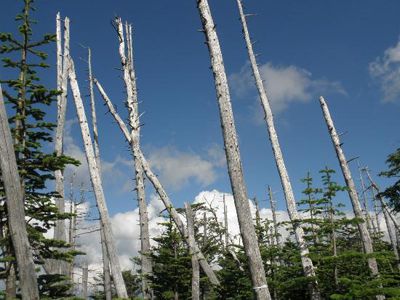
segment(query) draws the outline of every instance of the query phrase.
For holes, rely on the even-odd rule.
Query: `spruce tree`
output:
[[[76,254],[70,251],[62,252],[57,249],[69,247],[65,242],[46,238],[44,234],[52,228],[57,220],[66,219],[69,215],[57,210],[54,201],[59,195],[48,188],[49,181],[54,180],[54,170],[63,170],[67,164],[79,164],[76,160],[66,156],[57,156],[53,153],[47,153],[42,149],[52,141],[52,132],[56,125],[46,118],[46,110],[55,100],[60,91],[49,89],[41,83],[40,77],[49,73],[44,71],[50,67],[46,62],[47,55],[42,49],[55,41],[55,34],[46,34],[38,39],[33,38],[32,26],[37,22],[31,18],[31,12],[35,10],[32,0],[24,0],[22,12],[17,15],[15,19],[18,23],[18,34],[0,33],[0,54],[3,54],[3,67],[9,69],[6,74],[10,78],[0,78],[0,83],[5,84],[4,96],[12,113],[9,121],[14,140],[14,145],[21,182],[25,194],[24,199],[29,238],[37,264],[44,265],[46,258],[69,260]],[[3,202],[1,202],[1,224],[3,236],[1,246],[7,250],[2,259],[7,262],[10,271],[15,267],[15,261],[6,225],[7,213]],[[53,281],[65,280],[65,277],[46,273],[39,278],[42,294],[62,296],[68,289],[56,287]],[[3,193],[2,183],[0,179],[0,193]],[[6,272],[6,277],[11,274]]]

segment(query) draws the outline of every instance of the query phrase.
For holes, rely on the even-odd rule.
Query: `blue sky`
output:
[[[301,198],[302,185],[299,180],[309,171],[318,176],[318,171],[327,165],[337,170],[336,181],[343,182],[318,102],[318,97],[321,93],[327,98],[338,132],[349,131],[343,138],[345,152],[348,158],[360,156],[361,164],[368,165],[374,175],[385,169],[385,157],[400,145],[399,116],[400,91],[396,90],[396,82],[400,83],[400,47],[396,48],[400,32],[398,13],[400,6],[398,1],[250,1],[245,1],[247,12],[259,14],[249,22],[250,33],[257,42],[254,49],[261,54],[259,60],[275,112],[276,125],[287,166],[297,198]],[[213,80],[203,34],[197,31],[201,25],[195,1],[63,1],[37,0],[35,17],[39,22],[34,31],[40,33],[55,32],[55,16],[57,11],[71,19],[71,50],[77,66],[81,89],[86,90],[85,63],[78,58],[87,56],[79,44],[92,47],[94,73],[124,116],[124,91],[120,73],[116,34],[109,21],[116,15],[133,24],[136,72],[138,76],[140,110],[145,112],[143,117],[142,142],[143,148],[177,206],[182,206],[183,201],[191,201],[200,191],[216,189],[225,192],[231,192],[226,168],[221,159],[222,139]],[[264,199],[267,185],[271,185],[276,192],[279,208],[284,209],[284,201],[265,126],[259,119],[261,109],[255,89],[249,81],[247,58],[235,0],[227,1],[210,1],[222,48],[227,72],[230,79],[232,99],[249,196]],[[128,192],[127,183],[133,177],[128,149],[117,127],[102,105],[97,94],[101,152],[107,172],[104,176],[106,194],[111,214],[136,208],[135,194]],[[15,31],[14,16],[21,8],[21,1],[4,0],[0,16],[0,31]],[[73,122],[75,111],[71,100],[67,114],[71,125],[67,139],[71,153],[78,153],[81,139],[78,126]],[[55,67],[42,76],[49,85],[55,86]],[[54,45],[46,51],[50,53],[49,62],[55,66]],[[376,178],[383,187],[389,182]],[[50,110],[50,116],[55,120],[55,110]],[[0,68],[0,76],[6,72]]]

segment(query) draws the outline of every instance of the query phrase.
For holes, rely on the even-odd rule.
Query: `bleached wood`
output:
[[[197,0],[197,6],[200,14],[202,25],[210,55],[211,65],[214,77],[221,124],[228,170],[235,204],[237,213],[239,226],[246,255],[248,259],[253,287],[258,299],[271,299],[266,278],[263,264],[251,215],[247,192],[243,176],[239,147],[231,103],[229,89],[221,50],[215,26],[207,0]]]
[[[224,217],[224,231],[225,229],[224,236],[225,248],[227,248],[229,244],[229,230],[228,215],[226,201],[225,194],[223,194],[223,199]]]
[[[139,160],[146,176],[152,184],[164,205],[177,227],[180,233],[185,240],[186,243],[190,246],[187,238],[187,229],[173,205],[168,195],[157,177],[152,171],[149,164],[140,149],[136,149],[134,153],[138,155],[137,159]],[[98,89],[110,112],[119,126],[127,141],[132,146],[133,144],[131,135],[126,125],[115,109],[111,101],[98,81],[99,80],[93,79]],[[191,250],[196,253],[199,260],[200,265],[212,284],[219,285],[219,281],[196,243]]]
[[[400,271],[400,258],[397,243],[396,233],[394,231],[391,225],[391,218],[392,220],[391,215],[384,200],[379,195],[380,191],[379,188],[373,180],[368,170],[368,169],[365,168],[364,170],[371,185],[372,194],[374,195],[374,199],[379,201],[381,204],[389,237],[393,251],[397,263],[397,267]],[[377,193],[378,194],[374,194],[374,189]]]
[[[108,253],[109,255],[111,272],[113,277],[115,287],[118,297],[123,298],[128,298],[127,293],[120,266],[116,250],[107,208],[100,174],[95,157],[92,141],[80,91],[76,77],[74,63],[70,55],[68,58],[70,67],[69,70],[69,76],[70,84],[76,108],[77,114],[81,129],[82,136],[84,143],[85,153],[89,169],[89,172],[101,220],[104,231],[104,235]]]
[[[273,226],[274,234],[274,243],[276,246],[280,246],[280,241],[278,227],[276,212],[276,202],[274,199],[272,190],[271,186],[268,186],[268,191],[269,199],[272,215]]]
[[[69,19],[65,17],[64,24],[64,47],[63,51],[61,50],[62,46],[61,37],[61,22],[60,15],[58,12],[57,17],[57,28],[56,32],[57,44],[57,89],[62,92],[57,98],[57,124],[55,138],[55,151],[57,156],[63,155],[63,142],[65,122],[66,115],[67,97],[68,63],[64,57],[69,56]],[[65,212],[64,178],[62,170],[55,170],[55,189],[59,196],[56,200],[56,206],[61,213]],[[67,240],[65,224],[65,220],[57,220],[54,232],[54,239],[65,241]],[[68,263],[59,261],[51,260],[50,268],[52,272],[68,275]]]
[[[243,11],[241,0],[237,0],[241,22],[242,24],[244,37],[256,85],[258,90],[259,96],[264,112],[271,144],[276,164],[282,185],[287,206],[288,213],[295,232],[296,239],[299,246],[303,271],[306,277],[315,277],[315,269],[312,261],[309,257],[309,250],[304,238],[304,230],[300,224],[301,218],[297,210],[295,198],[280,146],[278,136],[275,128],[273,115],[268,97],[258,68],[256,59],[248,30],[246,18]],[[309,286],[311,297],[311,299],[316,300],[321,299],[317,280],[315,279]]]
[[[354,216],[363,221],[358,223],[358,228],[362,242],[363,247],[366,254],[373,254],[373,247],[371,238],[365,221],[366,221],[362,211],[355,185],[353,180],[351,174],[346,158],[342,149],[339,137],[337,133],[332,119],[325,99],[321,95],[320,99],[320,103],[330,136],[337,155],[346,184],[348,188],[348,192],[353,208]],[[370,270],[371,275],[375,276],[379,276],[378,266],[375,258],[371,256],[368,260],[368,266]],[[382,295],[377,297],[383,297]]]
[[[88,299],[88,264],[87,266],[86,262],[82,268],[82,298],[84,299]]]
[[[125,46],[124,32],[121,18],[116,18],[115,23],[117,28],[119,43],[119,52],[127,94],[127,106],[129,114],[129,122],[132,144],[131,148],[134,159],[134,165],[136,188],[136,192],[139,210],[139,218],[141,249],[140,253],[142,280],[142,291],[144,299],[152,299],[152,291],[147,278],[152,274],[152,264],[150,256],[150,244],[147,207],[145,196],[145,190],[142,167],[139,160],[137,159],[138,155],[135,151],[140,148],[140,126],[136,80],[135,71],[133,62],[132,27],[126,23],[125,27],[127,42],[127,46]],[[125,48],[128,54],[126,57]]]
[[[8,225],[19,275],[19,286],[21,290],[22,299],[27,300],[34,300],[39,299],[39,295],[36,275],[32,252],[31,252],[25,220],[24,199],[24,193],[21,184],[14,150],[14,146],[8,122],[2,91],[1,84],[0,87],[0,166],[5,193],[8,216]]]
[[[91,110],[92,126],[94,142],[94,149],[95,157],[98,167],[100,173],[101,175],[101,166],[100,151],[98,134],[97,121],[94,93],[93,84],[93,80],[91,58],[91,50],[92,49],[88,48],[88,72],[90,104]],[[106,300],[111,300],[112,296],[110,270],[109,255],[108,255],[102,222],[100,222],[100,234],[102,251],[103,269],[104,288],[104,292]]]
[[[190,251],[191,256],[192,272],[192,279],[191,283],[192,291],[192,300],[199,300],[200,298],[200,272],[198,259],[196,255],[197,254]],[[188,236],[189,242],[193,246],[189,247],[192,249],[194,246],[195,241],[194,224],[194,217],[192,209],[188,203],[185,203],[185,207],[187,223]]]

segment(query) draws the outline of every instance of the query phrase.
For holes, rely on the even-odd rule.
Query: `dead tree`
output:
[[[125,138],[130,145],[130,146],[134,148],[133,152],[136,157],[140,163],[146,176],[152,184],[154,188],[177,227],[181,235],[189,246],[190,247],[187,237],[187,229],[173,205],[169,197],[156,175],[152,171],[149,164],[138,146],[133,144],[131,135],[126,125],[115,109],[111,101],[98,81],[95,78],[94,81],[108,108],[122,132]],[[214,272],[208,263],[197,244],[195,243],[192,250],[194,254],[196,252],[200,265],[212,284],[219,285],[219,281]]]
[[[260,99],[264,112],[272,148],[285,197],[289,216],[294,228],[296,239],[299,246],[303,271],[306,277],[315,277],[315,271],[313,263],[309,256],[309,250],[304,238],[304,231],[300,224],[301,218],[296,207],[296,203],[289,177],[284,161],[283,155],[280,147],[277,133],[276,133],[273,116],[270,104],[257,64],[256,58],[253,49],[247,25],[246,17],[243,11],[241,0],[237,0],[244,37],[247,49]],[[311,299],[316,300],[320,299],[320,294],[317,281],[315,279],[309,286],[311,297]]]
[[[93,84],[93,80],[91,58],[91,50],[92,49],[88,48],[88,72],[90,104],[91,108],[92,126],[94,142],[94,147],[95,159],[97,163],[99,171],[101,175],[101,164],[99,142],[97,124],[97,120],[95,102]],[[103,267],[104,287],[104,292],[106,300],[111,300],[112,296],[111,286],[110,267],[109,256],[107,250],[104,233],[104,229],[100,221],[100,232],[102,252]]]
[[[381,204],[389,237],[393,251],[397,263],[397,267],[400,271],[400,258],[398,249],[396,233],[394,231],[391,225],[391,215],[387,208],[386,204],[383,199],[379,195],[379,189],[375,182],[373,181],[371,176],[367,168],[363,168],[363,172],[364,170],[370,182],[370,187],[374,196]],[[378,194],[374,194],[373,190],[375,190]]]
[[[215,26],[207,0],[197,0],[197,5],[200,15],[204,33],[209,51],[212,69],[214,77],[221,123],[229,176],[233,193],[238,219],[241,234],[245,251],[248,258],[254,292],[255,290],[258,299],[271,299],[266,279],[263,263],[260,252],[254,225],[252,220],[245,182],[244,181],[239,148],[233,113],[231,103],[229,89],[221,50]]]
[[[268,191],[269,199],[272,215],[273,226],[274,232],[274,241],[275,245],[279,247],[280,245],[280,241],[278,227],[276,212],[276,202],[274,199],[272,190],[271,186],[268,186]]]
[[[137,153],[135,156],[135,149],[140,149],[140,124],[137,92],[135,71],[133,63],[132,27],[126,23],[125,29],[126,33],[127,47],[125,43],[123,26],[121,18],[116,18],[115,23],[118,35],[119,43],[119,52],[127,95],[127,105],[129,113],[129,119],[130,133],[132,141],[132,149],[134,160],[135,179],[136,185],[136,191],[139,210],[140,235],[141,247],[140,255],[142,275],[142,292],[145,299],[152,299],[152,291],[148,282],[147,278],[152,272],[152,263],[149,255],[150,251],[150,244],[147,207],[145,196],[145,190],[142,166],[137,158]]]
[[[225,194],[223,194],[223,198],[224,216],[224,231],[225,248],[227,248],[229,244],[229,229],[228,218],[227,207],[226,203]]]
[[[61,91],[61,94],[57,96],[57,123],[55,139],[55,152],[57,156],[63,155],[63,142],[65,122],[66,115],[67,97],[68,64],[66,58],[69,54],[69,19],[65,17],[64,24],[64,48],[62,52],[62,46],[61,35],[62,35],[60,14],[58,12],[56,20],[57,57],[57,90]],[[62,170],[55,170],[55,187],[58,197],[56,200],[56,205],[60,213],[65,213],[64,177]],[[59,240],[66,241],[66,237],[65,220],[58,220],[54,229],[54,239]],[[51,272],[66,274],[68,273],[68,263],[52,260],[50,265],[51,267]]]
[[[86,262],[85,262],[82,268],[82,298],[84,299],[88,299],[88,266]]]
[[[74,63],[71,57],[68,57],[69,65],[69,78],[78,118],[80,124],[82,136],[84,143],[85,152],[89,169],[89,172],[100,216],[101,223],[104,230],[104,236],[110,261],[111,272],[118,297],[123,298],[128,298],[127,293],[122,274],[115,246],[111,225],[107,208],[99,169],[95,157],[92,141],[80,91],[76,77]]]
[[[192,300],[199,300],[200,298],[200,275],[199,262],[195,252],[194,254],[190,251],[192,267]],[[187,225],[189,244],[190,242],[192,246],[190,247],[192,250],[195,242],[194,223],[194,217],[192,209],[188,203],[185,203],[186,217],[187,221]]]
[[[27,300],[34,300],[39,299],[37,280],[33,258],[29,243],[25,220],[24,195],[22,188],[17,165],[11,133],[8,122],[8,118],[6,113],[1,86],[0,87],[0,166],[3,184],[4,185],[8,215],[8,225],[15,257],[18,269],[20,290],[21,288],[22,299]]]
[[[358,228],[360,235],[364,251],[367,254],[373,254],[373,247],[371,238],[367,227],[358,196],[354,182],[352,178],[351,173],[346,158],[342,149],[340,140],[335,128],[334,124],[332,119],[325,99],[321,95],[320,99],[320,103],[330,136],[337,155],[346,184],[351,201],[355,217],[361,220],[358,224]],[[378,266],[375,257],[369,257],[368,260],[368,266],[370,270],[371,275],[375,276],[379,276]],[[384,299],[384,296],[377,296],[378,299]]]

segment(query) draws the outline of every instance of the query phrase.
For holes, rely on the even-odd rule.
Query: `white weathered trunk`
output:
[[[227,161],[228,170],[236,208],[240,230],[246,255],[248,258],[253,287],[258,299],[271,299],[266,279],[263,263],[261,256],[254,226],[252,220],[246,188],[243,176],[240,153],[230,97],[229,89],[221,50],[213,19],[211,13],[207,0],[197,0],[197,4],[210,55],[211,65],[214,77],[223,136]]]
[[[8,213],[8,225],[16,261],[18,267],[19,283],[23,300],[34,300],[39,299],[37,280],[33,258],[29,243],[25,220],[24,197],[24,193],[22,189],[15,156],[14,147],[3,98],[2,90],[0,85],[0,167],[5,190],[6,202]]]
[[[88,300],[88,266],[86,262],[82,268],[82,298],[86,300],[87,298]]]
[[[275,128],[273,116],[270,104],[267,95],[257,64],[247,26],[246,18],[244,14],[242,4],[240,0],[237,0],[241,21],[243,28],[243,32],[253,73],[261,102],[264,112],[271,144],[284,193],[286,201],[289,216],[294,228],[296,239],[299,245],[302,265],[304,273],[306,277],[315,277],[315,270],[312,262],[308,255],[309,255],[309,250],[304,238],[304,232],[299,222],[301,218],[297,211],[296,202],[284,161],[277,134]],[[315,300],[320,299],[320,295],[317,282],[315,279],[310,286],[311,299]]]
[[[200,275],[199,262],[195,252],[194,253],[190,251],[191,256],[192,272],[192,279],[191,283],[192,289],[192,300],[199,300],[200,298]],[[189,204],[185,202],[186,217],[187,221],[187,226],[189,243],[193,246],[189,247],[192,249],[195,242],[194,223],[194,219],[193,212]]]
[[[57,123],[55,139],[55,152],[57,156],[63,155],[63,140],[66,114],[67,98],[68,62],[66,58],[69,54],[69,19],[65,17],[64,24],[64,49],[62,52],[61,31],[61,22],[60,15],[58,12],[56,22],[57,28],[56,32],[57,44],[57,90],[62,91],[62,94],[58,95],[57,100]],[[65,212],[64,178],[62,170],[55,170],[55,189],[59,196],[56,200],[56,206],[61,213]],[[55,225],[54,232],[54,239],[65,241],[67,240],[65,224],[65,220],[58,220]],[[68,263],[52,260],[51,265],[52,272],[68,275]]]
[[[133,152],[138,157],[135,157],[140,163],[146,176],[152,184],[164,205],[177,226],[177,227],[186,243],[190,246],[187,237],[187,229],[173,205],[162,185],[155,174],[152,171],[149,164],[138,146],[132,143],[132,138],[127,126],[118,114],[109,98],[100,84],[95,78],[94,81],[108,108],[131,147],[135,148]],[[193,249],[192,248],[193,253],[197,253],[200,265],[212,284],[219,285],[219,282],[214,272],[206,260],[196,242]]]
[[[229,244],[229,227],[228,218],[227,207],[226,203],[225,194],[223,196],[224,217],[224,231],[225,229],[224,237],[226,250]]]
[[[95,157],[98,167],[100,173],[101,175],[101,164],[99,144],[97,124],[97,120],[95,102],[93,86],[93,80],[91,58],[91,50],[92,49],[88,48],[88,72],[90,104],[91,108],[92,126],[94,142],[94,149]],[[111,300],[112,296],[111,285],[110,266],[105,239],[104,233],[104,229],[100,221],[100,232],[102,252],[103,267],[104,287],[104,292],[106,300]]]
[[[400,258],[398,249],[396,233],[394,231],[391,225],[391,216],[390,212],[387,208],[387,206],[383,199],[379,196],[379,192],[380,192],[379,188],[376,184],[372,179],[371,175],[369,173],[368,169],[364,169],[369,180],[371,185],[372,192],[374,196],[374,200],[376,200],[380,202],[384,216],[387,229],[389,236],[390,241],[392,246],[394,255],[397,263],[397,267],[400,271]],[[376,196],[373,192],[374,188],[375,189],[377,193]]]
[[[273,224],[274,234],[274,242],[276,246],[280,246],[280,241],[278,227],[276,212],[276,202],[273,197],[273,194],[271,186],[268,186],[268,191],[269,199],[272,215]]]
[[[373,253],[373,247],[371,238],[365,221],[366,221],[362,211],[355,185],[353,180],[351,174],[348,164],[341,146],[340,140],[335,128],[327,105],[325,100],[321,95],[320,102],[323,113],[332,141],[334,147],[337,155],[346,184],[348,188],[349,197],[350,197],[355,217],[363,221],[358,224],[358,228],[362,242],[365,254],[369,254]],[[368,258],[368,264],[370,271],[371,275],[375,276],[379,276],[378,266],[375,257]]]
[[[100,215],[100,219],[104,230],[104,235],[109,256],[111,271],[113,277],[114,283],[118,297],[123,298],[128,298],[127,293],[118,259],[107,208],[100,174],[95,157],[92,140],[91,138],[86,116],[75,72],[74,64],[70,56],[68,58],[70,66],[69,76],[71,88],[77,112],[78,119],[80,124],[82,136],[84,142],[85,152],[88,164],[90,176]]]
[[[119,17],[115,21],[117,28],[119,43],[119,51],[121,63],[123,70],[124,78],[127,94],[127,105],[129,113],[129,125],[131,130],[130,134],[132,139],[132,149],[134,160],[135,177],[137,198],[139,210],[139,214],[141,249],[140,254],[142,278],[142,291],[144,299],[152,299],[152,292],[147,277],[152,274],[152,264],[150,256],[150,244],[147,207],[145,197],[145,189],[143,175],[143,171],[140,162],[136,157],[139,155],[133,151],[140,148],[140,124],[137,92],[135,72],[133,62],[132,29],[130,25],[126,24],[127,47],[125,47],[125,42],[122,21]],[[126,57],[125,49],[127,48],[128,55]]]

